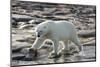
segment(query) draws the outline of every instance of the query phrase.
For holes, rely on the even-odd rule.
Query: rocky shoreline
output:
[[[23,65],[38,64],[59,63],[63,63],[68,62],[66,63],[73,62],[90,61],[95,61],[96,59],[96,45],[95,41],[96,37],[96,7],[91,5],[76,5],[66,4],[68,5],[62,4],[55,4],[43,3],[31,2],[19,1],[13,0],[11,6],[11,17],[12,33],[11,31],[12,39],[12,57],[11,55],[12,62],[12,66],[19,65]],[[69,55],[55,59],[50,59],[48,58],[48,54],[51,52],[52,48],[52,44],[48,41],[39,51],[39,57],[38,55],[37,60],[32,60],[30,61],[23,59],[27,54],[29,52],[25,49],[28,48],[34,43],[35,38],[34,34],[34,30],[35,26],[36,26],[40,23],[46,20],[55,20],[53,21],[60,20],[65,20],[71,22],[76,26],[77,32],[81,41],[81,42],[84,46],[84,49],[85,57],[80,57],[82,58],[76,57],[78,56]],[[74,47],[73,50],[71,51],[74,51]],[[25,26],[27,27],[24,27]]]

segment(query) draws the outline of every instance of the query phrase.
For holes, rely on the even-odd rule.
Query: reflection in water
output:
[[[49,63],[59,63],[72,62],[77,61],[81,61],[83,57],[78,55],[63,55],[59,58],[57,58],[49,59]]]
[[[49,59],[49,63],[61,63],[68,62],[72,62],[73,60],[71,55],[67,56],[64,55],[59,58],[57,58]]]
[[[57,58],[51,58],[53,59],[48,58],[48,56],[51,51],[47,51],[46,48],[44,51],[43,49],[39,51],[40,53],[37,59],[38,60],[27,61],[26,59],[25,61],[19,60],[14,61],[14,59],[12,63],[14,65],[25,65],[34,64],[32,65],[37,64],[47,64],[51,63],[49,64],[54,63],[60,63],[71,62],[75,62],[79,61],[77,62],[82,61],[91,61],[95,60],[95,54],[92,52],[96,50],[95,49],[94,46],[88,46],[83,48],[85,49],[83,50],[87,50],[89,51],[84,51],[85,56],[80,56],[77,54],[71,55],[73,54],[69,55],[70,54],[62,55],[61,57]],[[90,50],[87,49],[92,49]],[[16,63],[16,61],[17,61],[17,62]]]

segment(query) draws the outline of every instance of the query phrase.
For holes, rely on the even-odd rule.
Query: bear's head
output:
[[[36,35],[38,37],[42,37],[48,34],[48,33],[50,29],[48,24],[50,23],[46,23],[44,22],[42,23],[41,23],[38,25],[37,26],[35,29]]]

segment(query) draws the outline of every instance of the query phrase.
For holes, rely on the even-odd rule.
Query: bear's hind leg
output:
[[[83,51],[83,47],[81,43],[80,42],[80,41],[77,36],[73,38],[72,41],[74,43],[78,46],[79,50],[79,55],[81,56],[85,56]]]
[[[77,45],[79,49],[79,53],[81,51],[83,51],[83,47],[80,42],[78,38],[79,37],[74,37],[72,40],[73,44],[74,42],[76,46]]]

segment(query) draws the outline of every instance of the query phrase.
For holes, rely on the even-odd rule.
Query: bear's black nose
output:
[[[40,34],[38,34],[37,37],[40,37]]]

